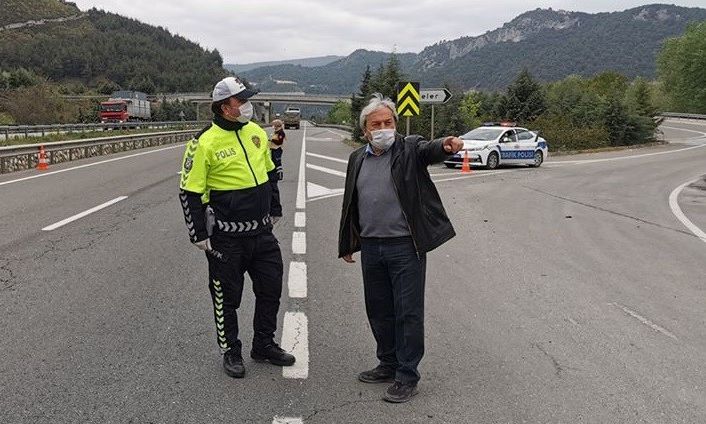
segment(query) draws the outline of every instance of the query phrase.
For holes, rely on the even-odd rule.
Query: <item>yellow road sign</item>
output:
[[[397,88],[397,109],[398,115],[407,117],[412,116],[418,116],[420,113],[420,82],[399,82]]]

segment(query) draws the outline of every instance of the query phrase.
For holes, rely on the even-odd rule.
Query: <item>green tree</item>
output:
[[[546,109],[545,95],[542,86],[534,80],[528,70],[525,68],[511,85],[507,88],[505,107],[505,117],[515,121],[524,123],[533,121],[543,113]]]
[[[122,88],[118,84],[112,81],[108,80],[102,80],[97,84],[96,90],[101,94],[109,95],[116,91],[120,90]]]
[[[332,106],[328,112],[326,121],[331,124],[343,125],[351,123],[351,103],[339,101]]]
[[[619,73],[612,71],[608,71],[597,75],[588,82],[589,88],[597,94],[605,99],[607,99],[613,96],[618,96],[622,97],[625,93],[628,86],[629,81],[627,77]]]
[[[396,95],[397,84],[404,78],[400,65],[395,53],[391,53],[385,66],[383,77],[383,87],[381,94],[394,100]]]
[[[653,117],[656,113],[656,109],[652,95],[652,90],[649,83],[644,78],[636,78],[628,89],[626,96],[630,112],[638,116],[649,117]]]
[[[676,112],[706,113],[706,22],[690,25],[683,36],[666,40],[658,57],[658,73],[665,93],[671,101],[671,105]]]
[[[470,130],[471,129],[480,126],[481,122],[482,122],[479,114],[484,95],[476,92],[472,92],[464,95],[460,101],[459,109],[461,118],[466,127]]]
[[[358,93],[353,95],[351,99],[351,122],[353,126],[353,140],[360,140],[363,135],[359,125],[359,117],[362,110],[370,97],[372,93],[371,81],[372,79],[372,73],[369,65],[368,65],[363,75]]]

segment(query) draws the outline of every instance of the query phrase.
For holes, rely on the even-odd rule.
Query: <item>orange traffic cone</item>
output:
[[[36,168],[38,170],[47,170],[48,168],[48,162],[45,150],[43,146],[40,146],[39,155],[39,162]]]
[[[464,151],[464,155],[461,172],[463,174],[470,174],[471,172],[470,163],[469,165],[468,151],[466,150]]]

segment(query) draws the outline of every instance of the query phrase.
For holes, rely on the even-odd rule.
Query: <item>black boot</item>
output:
[[[385,383],[394,382],[395,376],[395,370],[378,365],[376,368],[366,371],[359,373],[358,378],[361,382],[370,383]]]
[[[412,397],[418,393],[417,387],[417,383],[403,383],[397,381],[387,389],[383,397],[385,401],[393,403],[403,403],[409,401]]]
[[[265,346],[253,346],[251,353],[251,358],[258,362],[269,362],[274,365],[283,366],[292,366],[295,362],[295,357],[281,349],[276,343],[272,343]]]
[[[245,375],[245,369],[241,352],[237,349],[230,349],[224,353],[223,358],[223,365],[225,373],[229,376],[235,378],[243,378]]]

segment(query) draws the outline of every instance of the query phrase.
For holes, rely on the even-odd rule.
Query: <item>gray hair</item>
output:
[[[396,124],[398,120],[398,116],[395,103],[389,98],[384,98],[382,94],[378,93],[374,93],[367,106],[362,109],[359,120],[359,124],[362,130],[365,131],[367,118],[370,114],[380,109],[384,108],[388,108],[392,113]]]

